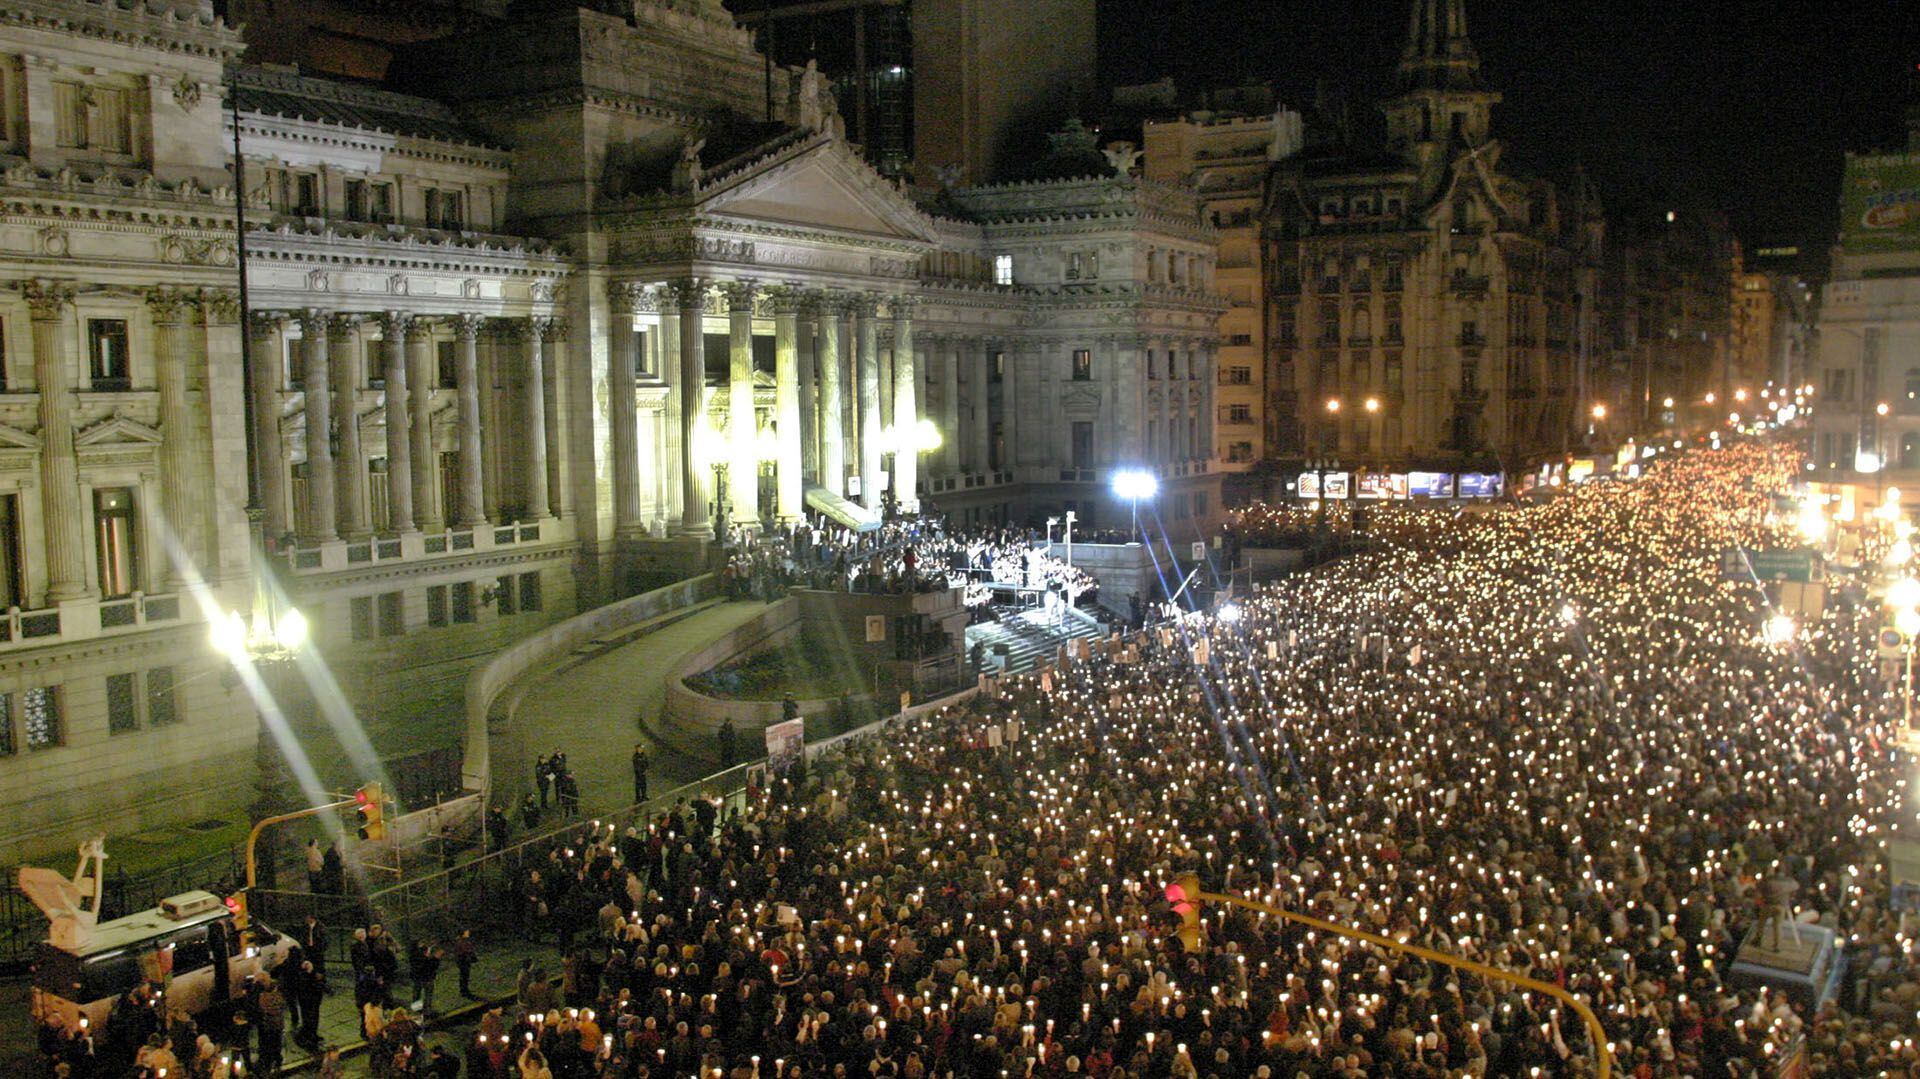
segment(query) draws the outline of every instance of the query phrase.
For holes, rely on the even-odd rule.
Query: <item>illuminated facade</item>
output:
[[[461,685],[473,663],[559,617],[705,566],[707,540],[721,523],[778,524],[814,507],[848,522],[929,500],[963,520],[1020,520],[1075,508],[1086,527],[1123,527],[1109,479],[1128,466],[1161,476],[1159,507],[1178,541],[1215,520],[1215,236],[1191,191],[1124,176],[954,189],[923,205],[860,159],[817,72],[765,65],[747,32],[709,0],[505,7],[479,27],[458,19],[381,54],[388,90],[238,63],[244,43],[200,0],[123,7],[94,0],[0,0],[5,55],[7,168],[0,171],[0,314],[7,392],[0,395],[0,501],[12,603],[0,651],[2,856],[67,847],[85,829],[243,819],[254,770],[258,716],[210,643],[206,616],[250,609],[259,575],[249,553],[250,477],[264,562],[311,625],[313,658],[278,686],[321,784],[339,789],[402,748],[432,757],[456,743]],[[245,171],[247,306],[240,305],[230,81]],[[386,765],[399,778],[433,770],[411,756]],[[209,584],[204,608],[187,597],[195,573]]]

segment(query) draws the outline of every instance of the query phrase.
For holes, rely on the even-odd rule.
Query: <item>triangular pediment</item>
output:
[[[114,415],[75,434],[74,441],[76,446],[135,443],[158,444],[164,439],[158,430],[123,415]]]
[[[16,449],[39,450],[41,443],[37,435],[0,423],[0,450]]]
[[[785,228],[930,244],[938,240],[933,220],[837,140],[824,136],[712,180],[703,191],[697,210],[700,215]]]

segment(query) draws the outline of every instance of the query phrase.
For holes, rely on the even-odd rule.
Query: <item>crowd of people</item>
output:
[[[1195,615],[1121,637],[1064,668],[1004,680],[965,704],[902,721],[822,755],[730,816],[699,800],[631,829],[585,823],[519,876],[512,903],[522,932],[556,948],[557,972],[530,961],[514,1001],[488,1012],[461,1052],[471,1079],[670,1076],[1141,1077],[1577,1076],[1594,1074],[1596,1049],[1578,1018],[1542,994],[1231,907],[1206,907],[1198,951],[1177,942],[1162,886],[1184,872],[1222,890],[1523,974],[1578,994],[1599,1015],[1619,1073],[1653,1077],[1767,1075],[1794,1054],[1811,1075],[1920,1074],[1912,931],[1889,906],[1885,844],[1907,815],[1890,701],[1871,663],[1876,611],[1842,592],[1785,647],[1760,632],[1768,612],[1756,584],[1721,579],[1718,551],[1791,542],[1768,505],[1798,464],[1792,451],[1757,443],[1663,461],[1638,482],[1592,486],[1552,503],[1476,514],[1398,507],[1378,514],[1368,549],[1262,590],[1217,619]],[[1776,990],[1734,984],[1727,969],[1750,929],[1774,917],[1831,928],[1847,943],[1850,971],[1838,1000],[1813,1007]],[[431,1061],[411,1052],[387,1070],[421,1072]]]
[[[721,572],[724,592],[736,598],[754,597],[770,601],[793,587],[881,594],[964,587],[968,606],[979,607],[991,602],[994,585],[1056,596],[1069,607],[1096,593],[1097,581],[1088,573],[1071,565],[1051,543],[1023,529],[999,526],[964,529],[951,528],[940,518],[928,516],[893,519],[879,528],[862,532],[811,519],[760,535],[742,531],[729,538],[730,554]]]

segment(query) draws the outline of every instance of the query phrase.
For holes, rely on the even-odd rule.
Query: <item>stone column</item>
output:
[[[503,521],[501,499],[506,483],[506,463],[503,456],[503,447],[512,435],[499,420],[499,392],[503,372],[500,357],[503,351],[511,348],[511,340],[502,324],[497,320],[483,319],[476,347],[476,365],[480,413],[482,515],[488,522]]]
[[[1111,362],[1115,385],[1113,417],[1116,443],[1112,455],[1113,464],[1131,465],[1143,459],[1141,441],[1144,398],[1146,387],[1143,364],[1144,339],[1123,337],[1118,339],[1103,339],[1103,345],[1113,356]]]
[[[550,514],[549,477],[547,464],[548,444],[545,393],[544,319],[529,318],[515,327],[518,339],[524,350],[524,364],[521,371],[519,406],[523,455],[520,483],[524,513],[536,519]]]
[[[461,527],[479,527],[489,523],[484,511],[484,466],[481,441],[481,409],[478,364],[478,339],[484,320],[478,315],[465,314],[453,317],[457,345],[456,382],[459,487],[455,523]]]
[[[159,425],[163,439],[159,450],[162,516],[171,539],[166,555],[168,591],[179,591],[203,575],[195,560],[204,554],[203,528],[206,512],[196,505],[198,495],[207,485],[195,466],[192,435],[193,419],[188,394],[188,315],[193,300],[181,291],[163,286],[148,290],[146,300],[154,328],[154,357],[158,395]]]
[[[629,282],[614,282],[609,287],[611,334],[609,353],[608,398],[615,533],[617,538],[630,539],[645,535],[640,489],[638,416],[635,390],[638,340],[632,324],[638,287]]]
[[[406,341],[412,318],[403,312],[389,311],[383,317],[384,404],[389,516],[390,528],[397,533],[414,531],[416,526],[414,507],[410,400],[411,389],[407,364]]]
[[[757,419],[755,414],[752,352],[753,304],[759,290],[753,282],[731,282],[724,288],[728,303],[730,361],[728,387],[729,406],[727,436],[729,464],[730,509],[729,520],[750,529],[758,528],[761,517],[758,502],[758,478]]]
[[[1020,395],[1025,392],[1038,392],[1038,386],[1028,386],[1023,364],[1025,343],[1018,340],[1010,340],[1005,343],[1001,387],[1001,465],[1003,470],[1017,471],[1022,462],[1019,414]]]
[[[410,369],[408,406],[409,466],[417,527],[424,532],[441,532],[445,527],[446,518],[440,491],[439,461],[433,436],[433,390],[438,385],[439,377],[431,324],[422,318],[410,318],[405,327],[405,341]]]
[[[682,500],[681,534],[699,537],[713,537],[712,521],[708,514],[704,472],[709,467],[702,454],[720,452],[720,447],[702,446],[706,404],[706,385],[704,365],[703,319],[706,299],[703,283],[695,278],[677,282],[672,291],[678,315],[678,352],[680,393],[680,420]]]
[[[40,440],[41,490],[48,577],[45,601],[51,606],[97,594],[86,578],[86,528],[83,514],[73,428],[73,390],[68,351],[68,325],[76,290],[70,283],[37,281],[24,282],[21,287],[30,310]]]
[[[259,460],[262,532],[269,547],[275,547],[290,532],[287,497],[287,462],[282,441],[279,393],[283,377],[283,318],[278,312],[254,312],[249,315],[247,331],[252,334],[251,352],[253,357],[249,401]]]
[[[919,373],[912,326],[912,298],[900,295],[892,301],[894,329],[894,421],[898,437],[896,446],[894,477],[896,502],[903,513],[917,513],[919,508],[917,487],[919,466],[918,431],[920,417],[919,390],[923,381]]]
[[[876,355],[878,363],[880,418],[878,429],[881,436],[881,450],[883,457],[890,447],[886,445],[885,433],[895,425],[895,374],[896,352],[890,337],[891,328],[876,322]]]
[[[302,380],[306,432],[307,494],[307,533],[300,538],[309,544],[329,542],[337,538],[335,474],[332,444],[330,346],[331,312],[310,309],[301,314],[303,367]]]
[[[823,294],[815,299],[818,318],[817,361],[820,377],[821,448],[819,482],[830,494],[841,495],[845,491],[846,448],[843,424],[843,366],[841,340],[841,315],[838,300],[829,294]]]
[[[799,303],[797,330],[797,375],[801,481],[803,485],[802,508],[804,512],[804,484],[817,481],[820,458],[819,438],[817,344],[815,306],[811,297],[801,293],[795,293]]]
[[[857,352],[857,426],[862,505],[877,514],[883,509],[878,477],[881,470],[881,373],[877,347],[875,304],[871,298],[863,296],[856,301],[853,312]]]
[[[1217,365],[1217,345],[1210,342],[1203,345],[1199,353],[1202,413],[1200,420],[1199,443],[1199,457],[1210,462],[1216,452],[1215,436],[1218,422],[1217,395],[1218,378]]]
[[[329,325],[330,346],[333,356],[330,375],[333,392],[333,417],[337,460],[336,465],[337,517],[339,530],[344,537],[355,540],[370,533],[366,492],[367,468],[360,437],[357,398],[361,380],[357,316],[337,315]]]
[[[940,359],[941,413],[940,430],[942,441],[941,458],[944,471],[949,475],[961,473],[961,460],[964,441],[960,425],[958,369],[959,365],[959,338],[947,334],[936,342]]]
[[[960,346],[965,350],[969,367],[969,387],[972,399],[971,408],[971,459],[968,463],[969,471],[984,474],[990,472],[991,456],[991,414],[989,348],[984,340],[969,339]]]
[[[679,325],[672,287],[657,288],[651,298],[659,317],[656,344],[659,375],[666,384],[666,395],[659,418],[662,450],[660,523],[663,533],[676,527],[685,513],[682,476],[689,466],[684,457],[683,443],[677,432],[683,410],[684,389],[679,368]]]
[[[801,519],[804,464],[798,361],[798,319],[802,298],[796,287],[782,287],[772,291],[775,325],[776,386],[775,393],[775,432],[779,447],[776,465],[776,519],[784,525]]]

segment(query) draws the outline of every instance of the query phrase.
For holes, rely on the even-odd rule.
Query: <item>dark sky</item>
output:
[[[1468,26],[1489,83],[1506,96],[1494,114],[1495,130],[1516,165],[1561,180],[1584,164],[1612,217],[1658,213],[1669,207],[1724,210],[1747,248],[1787,243],[1823,250],[1833,238],[1842,150],[1901,149],[1905,131],[1902,109],[1915,95],[1914,65],[1920,62],[1920,0],[1697,0],[1586,2],[1579,0],[1467,0]],[[1356,111],[1370,115],[1405,41],[1408,0],[1100,0],[1101,75],[1110,86],[1172,75],[1185,87],[1253,79],[1276,82],[1289,105],[1306,110],[1320,82],[1345,87]]]

